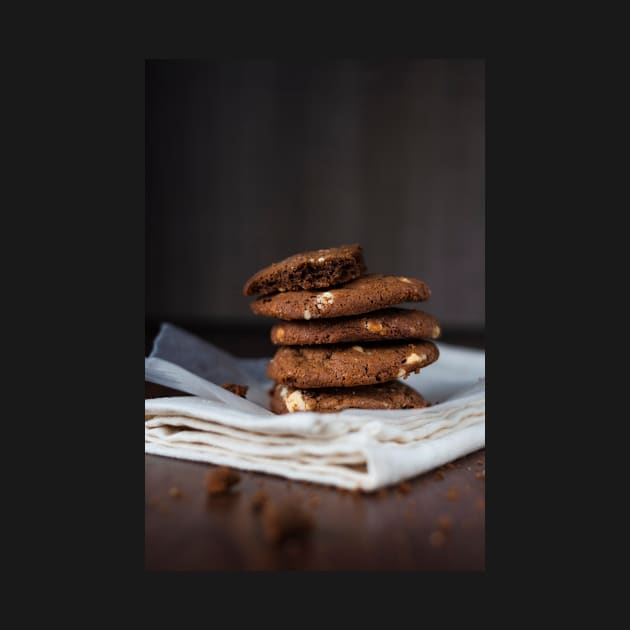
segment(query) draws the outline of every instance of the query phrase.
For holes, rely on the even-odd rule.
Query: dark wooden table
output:
[[[145,454],[145,568],[152,570],[485,570],[485,453],[483,449],[439,469],[410,480],[408,488],[394,487],[369,495],[346,492],[324,486],[289,481],[283,478],[241,471],[241,479],[226,496],[208,497],[205,486],[206,475],[214,466]],[[253,510],[252,498],[262,488],[272,504],[292,497],[312,518],[314,526],[307,535],[276,545],[270,544],[264,534],[260,513]],[[146,382],[146,397],[173,395],[173,391]],[[254,357],[266,348],[267,338],[261,338],[258,348],[252,346],[253,335],[244,353]],[[218,335],[227,350],[241,354],[229,335]],[[467,344],[479,348],[478,341]]]

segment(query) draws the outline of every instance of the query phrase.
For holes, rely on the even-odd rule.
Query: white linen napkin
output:
[[[346,410],[336,413],[302,412],[278,415],[269,410],[269,389],[273,383],[264,374],[267,359],[238,359],[208,343],[170,324],[163,324],[150,356],[145,359],[145,379],[195,395],[145,400],[145,452],[263,472],[295,479],[366,491],[372,491],[420,474],[485,446],[485,352],[439,343],[440,357],[436,363],[409,377],[406,382],[434,404],[426,409],[390,410]],[[248,385],[250,389],[244,399],[220,387],[225,382]]]

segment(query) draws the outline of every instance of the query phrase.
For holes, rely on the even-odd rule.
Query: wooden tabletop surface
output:
[[[408,485],[395,486],[373,494],[356,494],[314,484],[307,484],[269,475],[240,471],[240,480],[225,495],[209,496],[206,490],[206,475],[216,467],[210,465],[145,454],[145,568],[149,570],[485,570],[485,451],[481,450],[409,481]],[[261,510],[256,512],[254,497],[262,491],[269,505],[279,505],[289,500],[310,518],[312,527],[302,535],[279,543],[270,542]],[[176,395],[174,391],[146,382],[145,397]],[[238,355],[240,348],[230,348],[229,336],[222,336],[223,346]],[[267,340],[261,340],[259,351],[266,349]],[[257,356],[249,343],[249,356]]]

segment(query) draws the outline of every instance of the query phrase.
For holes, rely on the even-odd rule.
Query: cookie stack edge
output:
[[[360,245],[352,245],[297,254],[263,269],[250,278],[243,289],[243,294],[263,293],[251,305],[253,313],[281,320],[271,328],[271,341],[280,347],[268,365],[267,374],[276,384],[271,391],[271,410],[277,413],[305,411],[333,412],[348,408],[369,409],[397,409],[426,407],[430,404],[421,394],[399,380],[439,359],[439,350],[431,340],[441,337],[441,327],[433,316],[423,311],[392,307],[403,302],[422,301],[430,298],[430,289],[423,281],[409,277],[368,274]],[[337,279],[354,276],[342,282]]]

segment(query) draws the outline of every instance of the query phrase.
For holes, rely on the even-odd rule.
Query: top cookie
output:
[[[279,262],[274,263],[253,275],[245,284],[243,290],[243,295],[266,295],[271,293],[329,287],[358,278],[366,269],[361,246],[356,244],[339,247],[309,251],[291,256]]]
[[[252,311],[257,314],[285,320],[307,320],[319,318],[328,318],[362,314],[405,302],[427,300],[430,296],[430,289],[423,281],[401,276],[390,276],[378,274],[369,274],[325,292],[303,291],[279,294],[259,298],[251,304]]]

